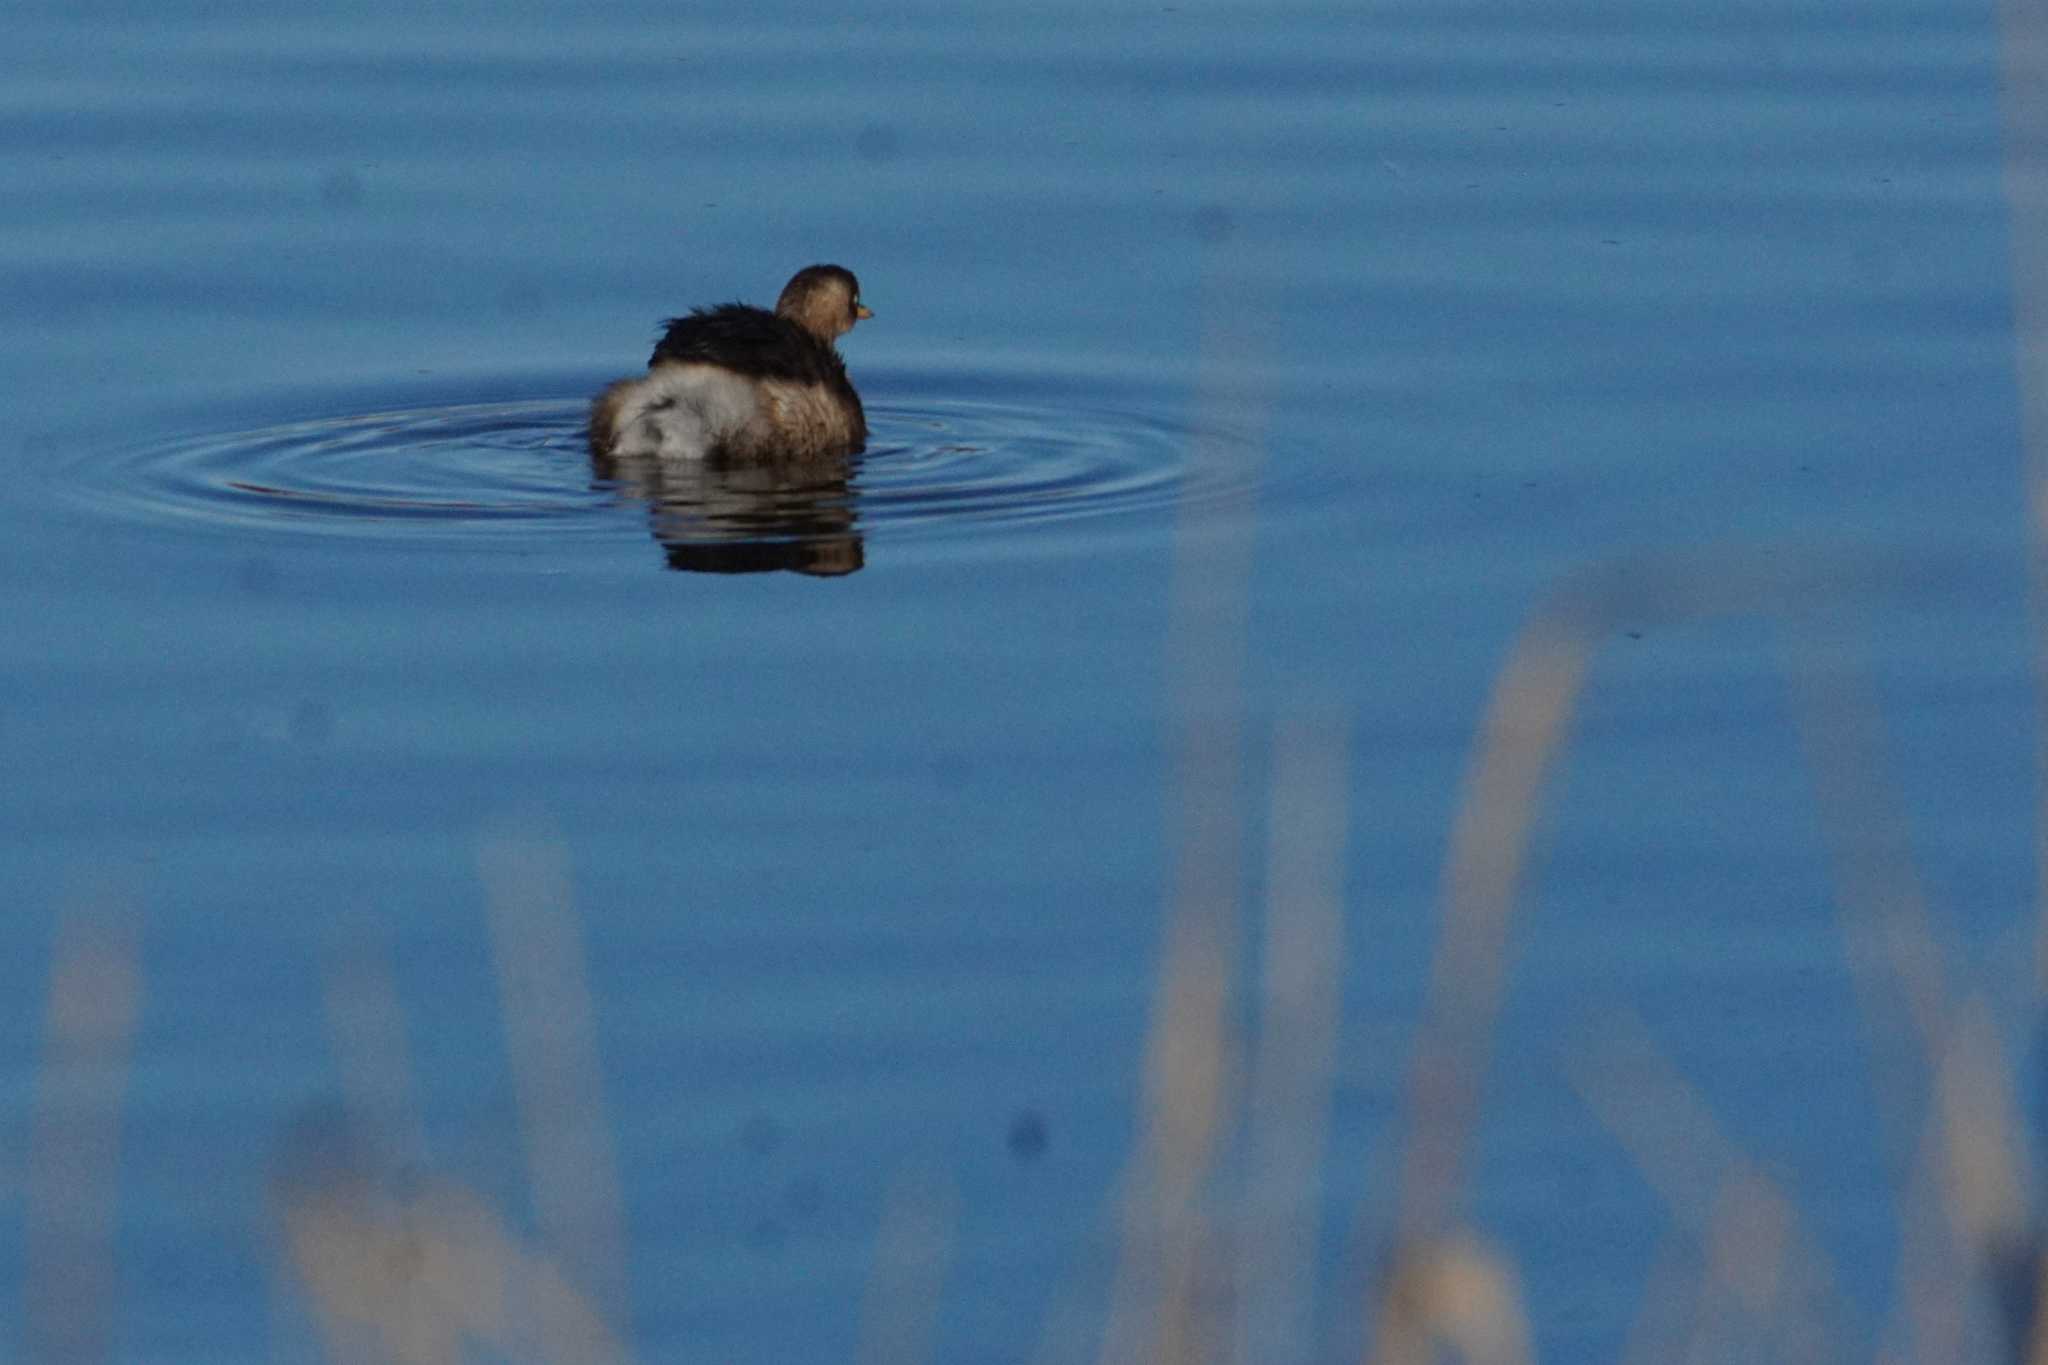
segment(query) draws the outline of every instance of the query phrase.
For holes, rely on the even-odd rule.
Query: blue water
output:
[[[0,513],[0,868],[14,913],[0,992],[0,1320],[35,1317],[37,1157],[60,926],[107,910],[139,926],[141,998],[119,1090],[108,1351],[118,1360],[318,1359],[327,1331],[281,1249],[277,1209],[307,1189],[462,1190],[593,1294],[639,1359],[853,1359],[897,1180],[953,1193],[931,1359],[1093,1358],[1118,1247],[1117,1198],[1144,1125],[1142,1070],[1182,827],[1181,705],[1238,757],[1232,788],[1203,793],[1243,840],[1240,1026],[1249,1037],[1276,726],[1341,717],[1345,803],[1343,1001],[1318,1210],[1317,1297],[1298,1359],[1356,1358],[1393,1189],[1449,835],[1489,692],[1530,612],[1598,566],[1778,564],[1782,588],[1730,614],[1624,594],[1543,803],[1461,1215],[1517,1265],[1543,1360],[1615,1359],[1647,1295],[1650,1256],[1683,1226],[1567,1080],[1607,1010],[1635,1010],[1740,1148],[1783,1182],[1840,1280],[1844,1339],[1867,1345],[1897,1292],[1903,1114],[1858,1004],[1791,669],[1802,657],[1876,706],[1886,785],[1956,970],[2027,1030],[2036,722],[1994,27],[1989,9],[1928,4],[1172,6],[609,7],[340,3],[269,16],[174,4],[17,5],[0,74],[0,403],[10,434]],[[852,266],[876,315],[842,342],[876,434],[845,474],[808,488],[607,477],[581,448],[583,403],[643,361],[659,320],[701,301],[762,300],[814,259]],[[590,999],[596,1077],[626,1238],[608,1289],[536,1194],[482,866],[506,842],[559,854]],[[392,981],[410,1098],[361,1114],[335,1006],[355,965]],[[55,1358],[27,1326],[0,1351]]]

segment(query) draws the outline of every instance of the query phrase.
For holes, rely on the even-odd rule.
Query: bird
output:
[[[865,413],[834,342],[873,312],[861,302],[857,276],[839,265],[815,264],[797,271],[780,293],[773,312],[737,302],[693,309],[688,315],[667,320],[645,374],[612,382],[592,402],[588,430],[591,452],[598,460],[641,458],[745,464],[830,459],[860,452],[867,438]]]

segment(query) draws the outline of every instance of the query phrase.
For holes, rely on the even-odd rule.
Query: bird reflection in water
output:
[[[857,457],[847,455],[778,461],[666,460],[656,456],[592,454],[593,474],[623,497],[646,504],[652,531],[671,569],[709,573],[753,573],[785,570],[813,576],[843,576],[864,567],[864,544],[858,527],[857,490],[854,479]]]

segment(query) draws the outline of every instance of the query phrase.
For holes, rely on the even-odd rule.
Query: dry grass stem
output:
[[[1793,1204],[1726,1139],[1707,1102],[1658,1049],[1641,1019],[1622,1011],[1601,1021],[1598,1045],[1566,1061],[1569,1078],[1590,1109],[1621,1144],[1702,1255],[1704,1278],[1690,1358],[1713,1358],[1722,1348],[1723,1334],[1736,1330],[1728,1314],[1740,1312],[1754,1337],[1787,1342],[1786,1358],[1812,1362],[1841,1356],[1829,1325],[1844,1317],[1829,1258],[1804,1231]]]
[[[1237,1223],[1237,1361],[1248,1365],[1306,1355],[1312,1339],[1319,1180],[1328,1128],[1344,947],[1342,895],[1348,785],[1349,727],[1337,716],[1303,715],[1284,720],[1276,736],[1269,823],[1268,883],[1257,1043],[1252,1059],[1246,1118],[1247,1170]]]
[[[572,908],[566,847],[558,837],[536,831],[505,830],[487,835],[478,849],[478,867],[485,887],[492,948],[531,1188],[541,1235],[611,1320],[625,1319],[626,1253],[625,1217],[603,1096],[602,1071],[579,922]],[[564,1327],[573,1340],[575,1323]]]
[[[550,1259],[526,1252],[491,1206],[464,1190],[441,1182],[409,1194],[397,1192],[373,1170],[304,1170],[280,1190],[280,1218],[287,1255],[307,1292],[328,1353],[337,1361],[405,1365],[460,1365],[471,1342],[504,1357],[566,1365],[629,1360],[620,1338]]]
[[[1448,1350],[1468,1365],[1529,1365],[1533,1358],[1518,1276],[1509,1262],[1470,1238],[1460,1236],[1414,1244],[1397,1257],[1382,1297],[1374,1365],[1432,1365]]]
[[[856,1358],[860,1365],[919,1365],[930,1358],[958,1216],[958,1196],[951,1184],[933,1176],[906,1175],[897,1177],[886,1200],[877,1236],[863,1309],[859,1349]]]
[[[1997,7],[2001,117],[2003,124],[2002,185],[2009,217],[2015,367],[2018,384],[2023,449],[2022,484],[2029,536],[2030,595],[2035,647],[2037,772],[2048,775],[2048,154],[2048,25],[2048,12],[2035,0],[1999,0]],[[2036,810],[2035,847],[2037,869],[2035,978],[2037,995],[2048,995],[2048,790],[2044,790]]]
[[[114,1232],[119,1181],[121,1106],[129,1075],[135,1028],[141,1005],[140,931],[124,898],[108,894],[70,910],[59,919],[43,1025],[42,1057],[35,1073],[25,1178],[23,1224],[22,1347],[26,1360],[54,1365],[91,1365],[111,1358],[111,1332],[117,1304]]]
[[[1620,1357],[1620,1365],[1666,1365],[1682,1359],[1701,1329],[1703,1257],[1694,1239],[1682,1234],[1666,1234],[1651,1262]]]

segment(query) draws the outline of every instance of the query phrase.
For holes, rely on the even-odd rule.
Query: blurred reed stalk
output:
[[[1283,720],[1275,738],[1261,970],[1247,1076],[1240,1085],[1238,1027],[1230,1001],[1240,953],[1201,911],[1237,917],[1235,892],[1194,907],[1172,905],[1146,1052],[1144,1128],[1123,1182],[1118,1271],[1101,1361],[1112,1362],[1283,1361],[1311,1356],[1316,1335],[1315,1281],[1320,1175],[1326,1145],[1343,958],[1342,881],[1349,727],[1334,716],[1306,707]],[[1228,1192],[1216,1189],[1228,1154],[1240,1155],[1240,1179]],[[1218,1199],[1227,1202],[1228,1217],[1212,1213]],[[1234,820],[1236,790],[1227,790]]]
[[[2037,717],[2037,767],[2048,785],[2048,11],[2036,0],[1997,0],[1998,54],[2003,135],[2002,182],[2008,212],[2016,368],[2023,448],[2022,489],[2029,536],[2030,595],[2035,633],[2035,678],[2041,691]],[[2048,994],[2048,791],[2043,792],[2036,819],[2037,923],[2035,970],[2037,989]]]
[[[1564,749],[1595,650],[1624,626],[1666,625],[1737,614],[1772,615],[1789,603],[1827,603],[1856,589],[1862,561],[1764,548],[1628,557],[1591,567],[1567,579],[1535,607],[1496,679],[1465,776],[1443,875],[1440,933],[1405,1106],[1410,1129],[1400,1173],[1397,1243],[1417,1243],[1454,1224],[1468,1146],[1475,1125],[1510,953],[1510,929],[1545,785]]]
[[[1314,1338],[1319,1192],[1328,1129],[1345,946],[1343,904],[1350,728],[1339,712],[1305,709],[1281,720],[1275,739],[1268,822],[1267,890],[1261,963],[1260,1012],[1246,1107],[1245,1170],[1236,1222],[1236,1362],[1253,1365],[1303,1355]]]
[[[2035,946],[2030,994],[2037,1040],[2029,1069],[2040,1071],[2041,1007],[2048,999],[2048,9],[2037,0],[1997,0],[1998,64],[2003,143],[2002,186],[2008,211],[2015,364],[2022,448],[2022,501],[2028,538],[2029,598],[2033,627],[2036,704]],[[1944,1139],[1929,1139],[1929,1166],[1938,1164],[1952,1217],[1948,1230],[1991,1282],[2006,1332],[2005,1358],[2048,1365],[2048,1269],[2041,1209],[2013,1102],[2013,1078],[1986,1007],[1976,999],[1943,1014],[1953,1027],[1928,1035],[1927,1055],[1938,1070],[1939,1104],[1929,1126],[1939,1125]]]
[[[625,1216],[601,1081],[602,1069],[580,926],[573,910],[566,843],[552,831],[509,827],[488,833],[478,850],[478,869],[486,891],[491,941],[531,1189],[541,1234],[607,1319],[627,1321]],[[572,1330],[555,1353],[583,1349]]]
[[[885,1199],[862,1310],[857,1365],[919,1365],[930,1358],[958,1216],[958,1195],[950,1182],[931,1174],[908,1171],[898,1176]]]
[[[1168,843],[1174,862],[1159,982],[1143,1065],[1141,1138],[1124,1178],[1119,1257],[1101,1360],[1107,1365],[1139,1360],[1174,1364],[1206,1360],[1221,1334],[1205,1284],[1213,1279],[1214,1240],[1206,1225],[1202,1199],[1232,1099],[1234,1062],[1229,1026],[1231,968],[1237,954],[1241,834],[1243,676],[1255,518],[1247,496],[1242,499],[1182,499],[1177,511],[1165,653],[1169,734]],[[1241,361],[1250,348],[1241,332],[1212,322],[1204,328],[1195,429],[1185,486],[1250,489],[1260,446],[1244,435],[1260,414]],[[1212,298],[1210,309],[1236,321],[1244,315]]]
[[[2012,1112],[2012,1077],[1983,1003],[1954,1004],[1910,849],[1896,786],[1881,769],[1878,712],[1868,696],[1797,649],[1791,670],[1803,741],[1830,846],[1851,970],[1873,1042],[1899,1037],[1892,1015],[1904,1012],[1909,1049],[1936,1092],[1911,1168],[1917,1172],[1901,1238],[1898,1322],[1884,1355],[1903,1350],[1919,1360],[1981,1359],[1988,1345],[1964,1308],[1973,1288],[1989,1279],[2008,1333],[1996,1355],[2048,1365],[2048,1286],[2037,1207]],[[1782,616],[1868,585],[1815,554],[1776,560],[1753,553],[1612,564],[1569,581],[1534,613],[1497,681],[1466,784],[1445,874],[1442,935],[1408,1097],[1411,1132],[1401,1176],[1395,1280],[1381,1319],[1398,1321],[1402,1260],[1455,1224],[1454,1205],[1485,1075],[1507,959],[1508,929],[1544,780],[1561,749],[1593,649],[1624,619],[1676,621],[1740,610]],[[1715,1210],[1693,1233],[1706,1248],[1706,1276],[1681,1355],[1710,1360],[1738,1351],[1722,1309],[1761,1314],[1783,1299],[1783,1273],[1825,1271],[1825,1259],[1798,1231],[1790,1203],[1724,1148],[1690,1086],[1655,1062],[1645,1032],[1634,1030],[1633,1052],[1580,1071],[1579,1087],[1625,1141],[1681,1218]],[[2036,816],[2036,940],[2033,999],[2048,996],[2048,244],[2048,9],[2034,0],[1999,0],[2000,63],[2016,333],[2037,686],[2037,767],[2044,778]],[[1913,1112],[1911,1077],[1880,1063],[1880,1108],[1895,1129]],[[1826,1350],[1810,1307],[1793,1308],[1789,1336],[1769,1343],[1804,1361]],[[1658,1141],[1640,1131],[1645,1090],[1669,1113]],[[1671,1165],[1688,1147],[1706,1169],[1681,1178]]]
[[[1885,1338],[1920,1360],[2011,1357],[2011,1344],[1986,1343],[1984,1318],[1965,1309],[1980,1283],[1991,1287],[1997,1316],[2010,1318],[2015,1309],[2002,1285],[2033,1240],[2033,1203],[2012,1105],[2014,1077],[1981,994],[1958,1001],[1911,849],[1908,821],[1899,790],[1884,762],[1881,717],[1871,690],[1854,671],[1826,669],[1794,640],[1791,669],[1795,709],[1842,910],[1840,922],[1865,1027],[1890,1166],[1908,1173],[1902,1196],[1897,1299]],[[2008,1321],[2001,1330],[2009,1339],[2027,1329]]]
[[[277,1180],[278,1224],[285,1255],[307,1295],[327,1356],[340,1365],[461,1365],[478,1347],[506,1359],[569,1363],[630,1361],[624,1342],[547,1255],[528,1251],[489,1203],[450,1181],[426,1179],[405,1183],[346,1145],[347,1137],[332,1134],[315,1137],[315,1146]],[[331,1154],[317,1151],[322,1141],[338,1144]]]
[[[1622,625],[1678,624],[1738,613],[1786,620],[1795,707],[1838,884],[1849,961],[1872,1037],[1895,1036],[1893,1000],[1907,1013],[1910,1050],[1926,1060],[1920,1074],[1939,1074],[1950,1064],[1951,1014],[1938,943],[1918,883],[1896,788],[1880,761],[1880,723],[1874,702],[1843,673],[1822,668],[1801,636],[1814,612],[1906,575],[1904,567],[1867,557],[1820,554],[1793,548],[1632,557],[1589,569],[1568,580],[1536,607],[1497,679],[1470,766],[1447,860],[1441,930],[1406,1106],[1410,1132],[1401,1177],[1391,1282],[1458,1225],[1457,1204],[1509,959],[1510,925],[1547,776],[1564,749],[1595,650]],[[1833,1351],[1814,1314],[1822,1300],[1836,1307],[1824,1256],[1798,1233],[1790,1202],[1713,1141],[1704,1105],[1678,1079],[1646,1064],[1648,1034],[1634,1030],[1634,1059],[1608,1050],[1603,1060],[1643,1092],[1628,1096],[1582,1067],[1579,1088],[1639,1160],[1681,1220],[1713,1216],[1689,1229],[1708,1261],[1687,1357],[1710,1358],[1735,1347],[1732,1339],[1707,1340],[1698,1329],[1721,1300],[1770,1325],[1763,1337],[1802,1360]],[[1951,1111],[1935,1146],[1948,1171],[2016,1190],[1983,1154],[2009,1145],[1986,1137],[1981,1092],[1968,1127]],[[1659,1095],[1666,1110],[1692,1112],[1654,1138],[1641,1130],[1643,1100]],[[1755,1274],[1766,1263],[1799,1270],[1808,1283],[1788,1299]],[[1880,1075],[1881,1108],[1909,1114],[1910,1082]],[[1922,1314],[1909,1334],[1925,1345],[1963,1340]],[[1400,1317],[1391,1288],[1379,1304],[1382,1322]],[[1798,1252],[1789,1262],[1778,1248],[1795,1236]],[[1705,1162],[1683,1178],[1673,1161]],[[1992,1232],[1980,1226],[1970,1236],[1980,1249]],[[1974,1198],[1967,1203],[1979,1211],[1998,1201]]]
[[[1424,1243],[1408,1244],[1397,1253],[1387,1274],[1375,1328],[1374,1360],[1380,1365],[1434,1365],[1447,1353],[1469,1365],[1530,1365],[1533,1356],[1518,1277],[1511,1262],[1474,1239],[1460,1235],[1443,1235]]]
[[[102,890],[87,895],[59,914],[43,1026],[42,1055],[35,1072],[25,1182],[22,1350],[30,1365],[92,1365],[112,1359],[112,1333],[118,1305],[114,1236],[119,1183],[121,1112],[143,992],[139,955],[140,931],[129,896]]]
[[[1245,1059],[1234,982],[1246,947],[1239,904],[1243,874],[1245,666],[1256,514],[1248,492],[1232,499],[1183,498],[1177,512],[1166,655],[1169,774],[1166,842],[1173,860],[1157,989],[1145,1052],[1140,1138],[1122,1182],[1117,1272],[1100,1357],[1103,1362],[1278,1362],[1312,1353],[1320,1173],[1325,1150],[1343,955],[1342,881],[1348,804],[1349,725],[1334,707],[1292,699],[1275,727],[1269,801],[1265,909],[1252,1048]],[[1228,296],[1211,271],[1187,487],[1255,489],[1265,411],[1257,380],[1257,346],[1242,328],[1257,315],[1253,299]],[[1231,1155],[1239,1157],[1226,1220],[1215,1217],[1220,1172]]]
[[[1569,1079],[1602,1125],[1615,1135],[1671,1215],[1683,1238],[1680,1257],[1660,1259],[1664,1279],[1657,1293],[1678,1298],[1674,1305],[1646,1292],[1628,1358],[1649,1361],[1760,1359],[1813,1362],[1844,1358],[1827,1324],[1843,1315],[1833,1271],[1825,1251],[1806,1233],[1791,1201],[1726,1138],[1705,1099],[1660,1052],[1644,1022],[1631,1011],[1602,1018],[1592,1040],[1567,1062]],[[1685,1284],[1677,1263],[1697,1265],[1697,1278]]]
[[[328,975],[327,1019],[348,1102],[340,1115],[314,1115],[290,1137],[273,1187],[282,1251],[306,1292],[326,1350],[338,1363],[459,1365],[476,1345],[506,1356],[572,1365],[623,1365],[632,1359],[623,1337],[625,1270],[623,1214],[602,1094],[594,1019],[562,842],[543,830],[508,826],[485,835],[477,849],[533,1198],[545,1247],[531,1251],[491,1205],[450,1180],[400,1174],[389,1149],[395,1145],[407,1167],[426,1159],[402,1008],[387,959],[364,948],[352,949]]]
[[[1349,735],[1341,719],[1302,707],[1275,734],[1260,1008],[1247,1080],[1241,1085],[1233,987],[1240,947],[1242,668],[1249,561],[1249,517],[1184,527],[1174,620],[1176,874],[1146,1055],[1142,1136],[1124,1183],[1117,1275],[1100,1359],[1173,1365],[1314,1355],[1314,1189],[1324,1147],[1343,947],[1341,896]],[[1562,751],[1595,648],[1622,623],[1687,622],[1735,612],[1799,614],[1856,592],[1858,562],[1760,551],[1621,560],[1571,578],[1537,608],[1501,672],[1475,751],[1445,873],[1444,925],[1415,1063],[1399,1231],[1374,1297],[1375,1358],[1385,1365],[1421,1365],[1448,1350],[1479,1365],[1521,1365],[1533,1356],[1515,1267],[1458,1226],[1455,1205],[1508,961],[1508,928],[1547,774]],[[1915,1145],[1921,1208],[1902,1238],[1901,1321],[1888,1339],[1916,1360],[1962,1359],[1984,1340],[1961,1309],[1987,1248],[2034,1268],[2024,1173],[2011,1149],[1995,1035],[1954,1021],[1868,693],[1803,653],[1793,631],[1793,697],[1835,866],[1858,991],[1873,1018],[1898,1001],[1943,1100]],[[546,1360],[624,1359],[603,1313],[547,1255],[526,1252],[483,1202],[444,1182],[412,1192],[345,1162],[285,1200],[287,1239],[336,1358],[443,1365],[469,1340],[504,1349],[540,1340]],[[1624,1018],[1577,1068],[1576,1084],[1666,1199],[1699,1271],[1681,1306],[1645,1305],[1631,1349],[1653,1359],[1842,1358],[1825,1324],[1839,1309],[1826,1257],[1801,1229],[1792,1204],[1720,1137],[1704,1100],[1661,1057],[1641,1024]],[[594,1024],[560,840],[518,833],[487,838],[479,855],[536,1199],[551,1247],[587,1240],[577,1264],[623,1267],[622,1230],[598,1080]],[[928,1355],[955,1213],[950,1192],[936,1182],[900,1181],[883,1220],[862,1334],[862,1361],[919,1361]],[[404,1034],[388,972],[357,965],[329,1009],[354,1103],[412,1132]],[[1233,1150],[1244,1158],[1235,1216],[1214,1216],[1217,1175]],[[1660,1285],[1681,1284],[1687,1255],[1660,1257]]]

